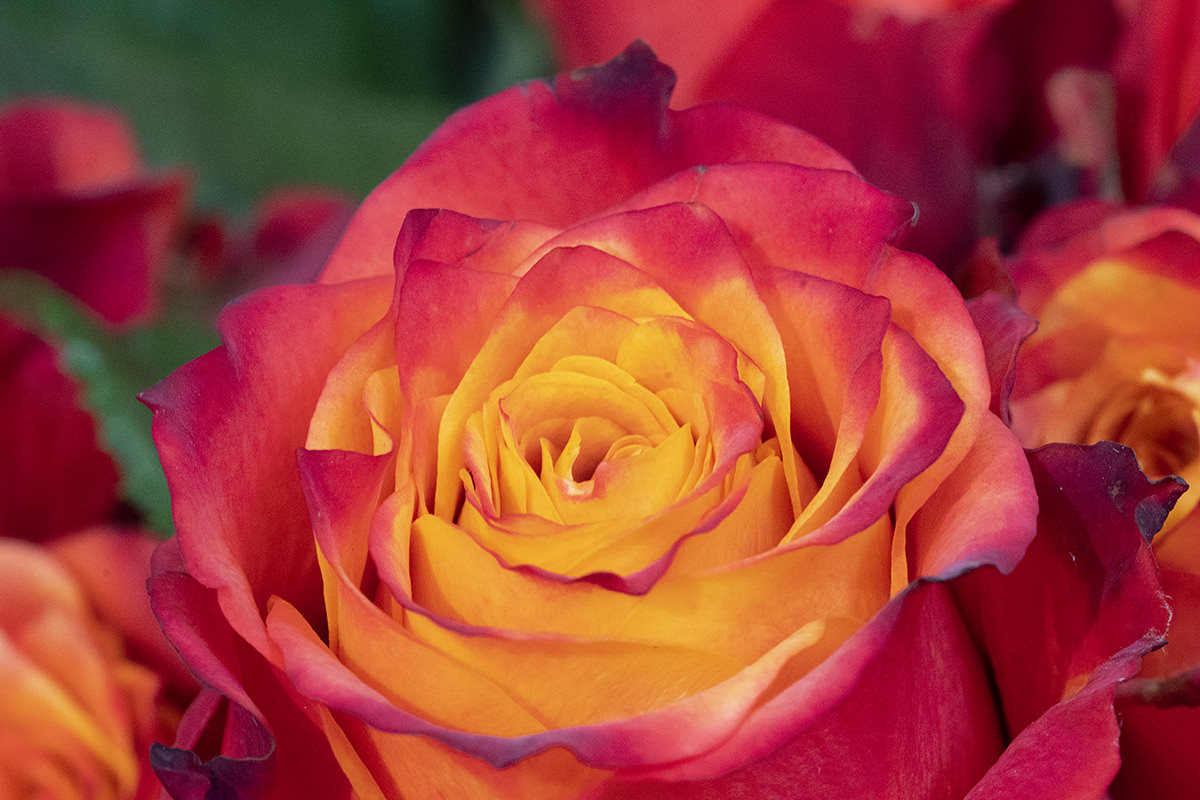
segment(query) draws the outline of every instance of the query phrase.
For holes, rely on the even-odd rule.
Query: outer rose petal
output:
[[[665,108],[675,75],[643,45],[634,45],[607,65],[559,76],[554,82],[534,81],[495,95],[452,117],[364,202],[322,276],[322,282],[340,282],[352,277],[390,273],[398,223],[411,208],[447,208],[481,218],[529,220],[561,227],[611,207],[673,173],[703,164],[745,161],[783,161],[818,167],[854,171],[842,157],[805,133],[762,116],[736,109],[709,106],[677,112]],[[465,158],[474,168],[461,169]]]
[[[1009,399],[1015,386],[1017,357],[1020,346],[1036,330],[1036,321],[1022,311],[1015,303],[994,292],[969,300],[968,307],[983,340],[992,390],[991,411],[1007,424],[1011,422]]]
[[[0,110],[0,266],[27,269],[41,273],[88,304],[109,321],[122,324],[156,310],[165,258],[181,216],[187,182],[180,173],[154,178],[144,175],[132,136],[122,120],[110,111],[62,101],[45,100],[20,102]]]
[[[39,541],[107,520],[116,508],[118,475],[114,462],[97,444],[95,422],[81,403],[80,389],[59,367],[53,346],[0,317],[0,452],[5,453],[0,465],[0,535]]]
[[[1122,764],[1112,790],[1113,798],[1164,797],[1186,797],[1200,781],[1200,766],[1192,756],[1190,745],[1200,737],[1200,620],[1200,576],[1194,559],[1198,519],[1193,516],[1177,526],[1155,549],[1161,569],[1163,589],[1174,612],[1167,634],[1167,645],[1144,658],[1141,674],[1120,687],[1118,709],[1121,716],[1121,742]]]
[[[844,644],[833,658],[758,710],[729,742],[697,759],[651,771],[654,781],[613,783],[603,797],[626,798],[852,798],[868,796],[960,796],[974,784],[1004,747],[1001,723],[981,682],[983,666],[945,586],[925,583],[914,586]],[[902,722],[900,728],[878,724],[881,717]],[[865,768],[865,764],[887,765],[886,769]],[[644,777],[632,770],[629,779]]]
[[[150,761],[162,784],[178,800],[196,800],[226,795],[244,800],[270,798],[284,799],[309,795],[331,797],[344,796],[346,781],[332,761],[328,745],[274,675],[271,665],[225,625],[215,592],[204,587],[184,573],[175,540],[169,540],[155,554],[154,573],[148,585],[154,610],[166,633],[192,668],[212,687],[197,698],[179,726],[177,749],[155,745]],[[226,719],[220,713],[217,691],[230,698]],[[275,750],[276,735],[286,735],[290,746]],[[219,741],[215,752],[206,752],[201,741]],[[189,749],[202,752],[204,760]],[[237,676],[228,670],[235,665]]]
[[[1129,449],[1108,442],[1093,446],[1053,445],[1029,453],[1042,504],[1039,514],[1039,535],[1011,576],[998,576],[985,570],[964,577],[955,588],[992,664],[1008,728],[1014,735],[1032,726],[1025,740],[1018,736],[1008,756],[997,766],[996,791],[1002,790],[1007,772],[1016,768],[1031,796],[1056,797],[1063,786],[1075,786],[1079,797],[1095,796],[1113,778],[1118,762],[1111,704],[1115,682],[1131,676],[1140,657],[1155,647],[1169,616],[1158,592],[1157,578],[1147,540],[1160,526],[1183,488],[1175,479],[1148,483]],[[1040,744],[1065,737],[1064,745],[1050,748],[1062,758],[1055,766],[1040,753]],[[1081,728],[1058,729],[1056,719],[1069,724],[1080,715],[1096,721]],[[1072,749],[1086,746],[1087,758],[1074,759]],[[1015,641],[1027,642],[1029,646],[1013,647]]]
[[[335,286],[282,287],[264,291],[229,307],[218,322],[227,345],[183,367],[168,381],[144,392],[142,398],[155,412],[155,439],[171,486],[181,549],[190,574],[217,593],[236,630],[271,660],[272,648],[265,638],[261,614],[272,594],[292,599],[308,610],[320,603],[319,577],[294,455],[305,434],[327,373],[351,342],[385,312],[390,293],[377,279]],[[226,484],[218,490],[207,483],[209,477],[221,475]],[[229,472],[228,464],[240,465],[240,471]]]

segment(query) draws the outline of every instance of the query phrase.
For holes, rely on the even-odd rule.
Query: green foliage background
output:
[[[267,190],[285,184],[316,184],[341,187],[361,197],[384,178],[454,109],[518,81],[552,72],[548,49],[536,25],[524,16],[514,0],[69,0],[5,0],[0,5],[0,101],[22,94],[57,94],[99,101],[122,110],[131,118],[151,165],[185,164],[194,169],[196,204],[244,214]]]

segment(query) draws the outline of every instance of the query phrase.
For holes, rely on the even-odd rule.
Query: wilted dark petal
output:
[[[1167,616],[1148,542],[1183,489],[1175,478],[1149,483],[1130,449],[1108,442],[1092,446],[1055,444],[1028,453],[1040,501],[1038,534],[1015,571],[1005,577],[985,568],[956,583],[956,593],[992,665],[1009,732],[1014,737],[1064,700],[1068,700],[1089,685],[1110,703],[1112,683],[1129,676],[1139,657],[1153,648],[1166,628]],[[1108,727],[1091,725],[1074,730],[1086,739],[1089,759],[1063,761],[1062,769],[1091,769],[1088,764],[1109,763],[1115,772],[1115,739]],[[1075,711],[1054,710],[1068,720]]]

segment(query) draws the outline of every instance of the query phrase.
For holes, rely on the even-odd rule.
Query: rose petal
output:
[[[180,726],[178,749],[156,746],[150,761],[165,786],[182,791],[182,797],[205,797],[210,785],[254,797],[261,782],[274,781],[280,797],[303,796],[309,789],[328,797],[344,791],[344,779],[334,765],[327,742],[296,702],[293,688],[279,681],[278,674],[261,655],[235,634],[223,618],[216,592],[199,584],[183,571],[176,538],[161,545],[155,555],[154,572],[148,584],[153,608],[167,635],[197,675],[231,701],[227,721],[215,717],[214,695],[202,692]],[[205,762],[189,749],[196,748],[203,729],[213,724],[222,747]],[[280,740],[272,729],[287,733]]]
[[[71,102],[44,99],[24,101],[7,106],[0,115],[0,264],[39,272],[92,307],[110,322],[124,323],[152,312],[157,308],[167,250],[180,222],[188,182],[182,172],[153,177],[143,173],[132,132],[119,116],[106,109]]]
[[[84,406],[79,387],[58,367],[56,352],[49,344],[0,317],[0,363],[4,364],[4,378],[0,385],[0,452],[6,453],[0,468],[0,534],[39,542],[105,520],[114,512],[118,479],[115,463],[98,445],[95,422]]]
[[[338,282],[357,276],[389,272],[398,219],[413,208],[438,207],[491,219],[525,219],[560,227],[598,213],[674,173],[701,164],[737,161],[792,161],[825,168],[851,169],[846,161],[812,137],[761,115],[730,109],[694,109],[680,113],[665,108],[675,76],[643,45],[636,44],[608,64],[558,77],[552,82],[534,81],[490,97],[448,119],[414,155],[364,202],[321,278],[325,282]],[[464,158],[474,165],[469,171],[460,168]]]
[[[1040,502],[1038,534],[1017,569],[1005,577],[983,569],[954,584],[993,664],[1009,730],[1015,735],[1074,690],[1115,654],[1143,638],[1147,631],[1165,631],[1167,618],[1146,540],[1162,523],[1182,488],[1172,478],[1151,484],[1139,470],[1132,451],[1110,442],[1093,446],[1053,445],[1029,453]],[[1143,653],[1153,647],[1153,637],[1143,644]],[[1029,647],[1011,647],[1018,640],[1030,643]]]
[[[622,771],[625,778],[636,783],[614,782],[607,797],[712,798],[746,796],[769,798],[890,796],[912,792],[922,796],[944,791],[953,797],[966,791],[989,766],[1003,747],[1002,729],[986,686],[984,666],[946,588],[937,584],[918,584],[898,597],[811,673],[791,684],[754,712],[728,741],[698,757],[675,764]],[[904,721],[902,729],[878,725],[881,718]],[[888,769],[863,769],[864,762],[890,765]]]
[[[983,341],[986,361],[992,392],[991,411],[1007,424],[1012,423],[1008,402],[1016,381],[1017,354],[1022,344],[1037,327],[1036,321],[1023,312],[1016,304],[996,292],[990,292],[968,301],[968,308]]]
[[[176,371],[170,378],[143,393],[141,399],[155,411],[154,434],[181,527],[180,547],[192,578],[218,591],[221,607],[236,630],[270,659],[273,651],[265,636],[261,613],[272,594],[294,599],[319,617],[319,575],[294,455],[303,439],[328,371],[357,338],[386,311],[390,293],[379,279],[335,286],[280,287],[255,293],[227,309],[219,322],[226,344]]]

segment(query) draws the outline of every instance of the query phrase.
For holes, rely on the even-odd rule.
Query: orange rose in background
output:
[[[156,539],[136,532],[97,528],[62,538],[47,547],[0,537],[0,795],[6,797],[77,797],[98,800],[148,800],[159,796],[159,786],[148,766],[149,746],[171,735],[192,683],[155,623],[143,588]]]
[[[935,266],[888,243],[910,220],[912,205],[864,183],[841,157],[797,129],[724,105],[666,110],[673,75],[638,45],[610,64],[507,90],[455,115],[362,205],[317,285],[262,289],[228,308],[220,322],[225,343],[145,394],[173,497],[178,535],[158,551],[150,593],[165,631],[209,688],[186,714],[176,748],[155,748],[155,769],[174,798],[194,800],[222,790],[240,797],[757,797],[929,795],[988,797],[1015,785],[1030,797],[1099,796],[1116,770],[1113,686],[1131,673],[1165,620],[1145,542],[1178,491],[1171,482],[1150,486],[1121,449],[1051,448],[1028,457],[990,407],[1009,367],[1001,348],[983,340],[959,294]],[[1040,534],[1019,568],[1036,528],[1036,487],[1046,491]]]
[[[1200,216],[1174,208],[1128,210],[1099,204],[1073,206],[1049,214],[1031,229],[1010,265],[1022,307],[1039,320],[1039,328],[1022,349],[1012,405],[1014,429],[1028,447],[1052,441],[1118,441],[1133,448],[1145,472],[1152,477],[1179,474],[1193,486],[1200,485],[1200,268]],[[1200,773],[1189,749],[1200,735],[1200,600],[1200,515],[1194,490],[1184,494],[1153,545],[1174,612],[1166,646],[1148,657],[1139,680],[1129,684],[1123,709],[1122,748],[1124,763],[1114,794],[1123,797],[1188,797],[1200,780]]]

